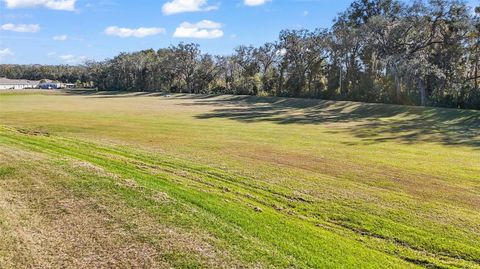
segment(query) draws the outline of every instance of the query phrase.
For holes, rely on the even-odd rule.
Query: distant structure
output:
[[[0,90],[8,90],[29,89],[33,89],[37,88],[42,89],[71,89],[76,88],[76,84],[70,83],[62,83],[62,82],[45,79],[44,80],[36,81],[17,79],[11,79],[0,77]]]
[[[45,83],[40,83],[39,86],[40,89],[56,89],[61,88],[58,85],[58,83],[48,82],[43,82]]]
[[[40,83],[39,81],[24,80],[16,79],[10,79],[2,77],[0,77],[0,90],[4,90],[25,89],[31,89],[38,88]]]
[[[41,80],[43,81],[39,84],[39,88],[44,89],[57,89],[64,88],[64,84],[57,81],[47,80]]]

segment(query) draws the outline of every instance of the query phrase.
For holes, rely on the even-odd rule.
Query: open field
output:
[[[411,268],[480,268],[480,111],[460,110],[312,100],[231,96],[201,96],[175,95],[168,97],[153,94],[99,93],[78,91],[57,93],[32,92],[0,92],[0,268],[152,268]]]

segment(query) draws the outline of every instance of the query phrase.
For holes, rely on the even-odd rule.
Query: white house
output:
[[[19,89],[29,89],[38,88],[38,87],[40,83],[39,81],[35,81],[16,79],[12,79],[4,78],[0,77],[0,90]]]

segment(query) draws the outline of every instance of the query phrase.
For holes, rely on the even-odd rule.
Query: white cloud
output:
[[[9,24],[4,24],[0,26],[0,30],[8,31],[21,32],[28,32],[32,33],[33,32],[37,32],[40,30],[40,26],[37,24],[15,24],[7,23]]]
[[[3,0],[6,4],[7,8],[25,8],[42,7],[55,10],[59,10],[74,11],[75,9],[75,4],[77,0]]]
[[[66,35],[60,35],[58,36],[53,36],[53,38],[51,39],[58,41],[63,41],[67,40],[68,36]]]
[[[68,55],[63,55],[59,56],[59,58],[68,64],[78,64],[83,62],[87,59],[86,56],[77,56],[70,54],[66,54]]]
[[[218,6],[210,6],[208,5],[206,0],[173,0],[171,1],[166,3],[162,6],[162,10],[163,14],[168,15],[179,13],[188,12],[209,11],[218,9]]]
[[[272,0],[244,0],[244,4],[248,6],[259,6],[264,4]]]
[[[203,20],[193,24],[192,23],[184,22],[178,27],[177,27],[175,32],[173,36],[179,38],[191,38],[208,39],[212,39],[222,37],[224,33],[221,29],[222,25],[223,24],[207,20]]]
[[[0,19],[17,20],[21,19],[32,18],[32,15],[27,13],[21,14],[11,14],[13,13],[5,14],[1,14],[0,12]]]
[[[8,48],[3,48],[5,49],[0,49],[0,59],[2,59],[6,58],[10,56],[12,56],[15,54]]]
[[[85,56],[78,56],[71,54],[60,55],[56,52],[52,51],[52,52],[47,53],[47,56],[62,61],[67,64],[71,64],[74,65],[84,63],[87,59],[87,57]]]
[[[141,27],[136,29],[126,28],[122,28],[115,26],[111,26],[106,28],[104,32],[106,35],[122,37],[122,38],[133,37],[141,38],[149,36],[161,34],[166,32],[167,31],[163,28],[150,27],[150,28]]]
[[[304,16],[308,16],[309,15],[309,11],[305,10],[303,13]]]

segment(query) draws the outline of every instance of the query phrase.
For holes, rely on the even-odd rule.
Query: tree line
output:
[[[12,78],[37,79],[47,78],[93,85],[101,90],[157,91],[195,93],[238,94],[316,98],[342,100],[480,109],[480,6],[473,10],[464,2],[457,0],[439,0],[402,2],[397,0],[356,0],[343,12],[338,15],[330,29],[303,30],[285,30],[280,33],[278,40],[259,46],[238,46],[231,55],[212,55],[201,51],[198,44],[184,43],[157,50],[150,49],[131,53],[121,53],[112,59],[101,61],[89,61],[79,66],[0,65],[0,75]]]

